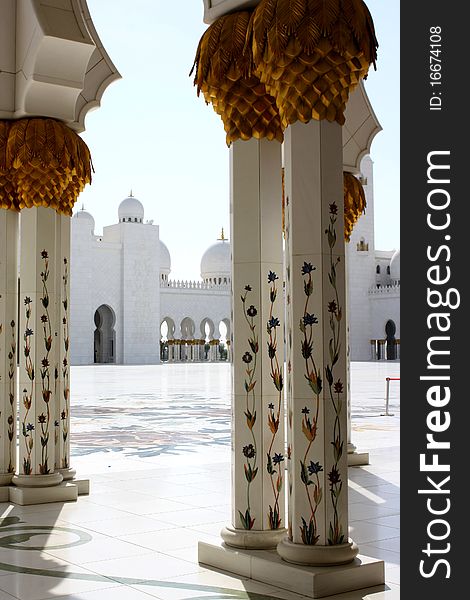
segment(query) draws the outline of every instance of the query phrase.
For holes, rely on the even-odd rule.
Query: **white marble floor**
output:
[[[91,494],[75,503],[61,503],[27,507],[0,504],[0,600],[39,600],[50,598],[65,600],[160,600],[237,599],[267,600],[271,598],[295,599],[303,596],[199,566],[197,559],[197,540],[218,541],[220,529],[228,522],[230,506],[230,448],[229,365],[188,364],[151,367],[81,367],[72,369],[74,417],[72,421],[73,463],[81,476],[90,478]],[[392,382],[390,411],[395,415],[384,417],[385,376],[399,377],[399,363],[352,363],[353,441],[360,450],[370,451],[370,466],[350,468],[350,535],[359,544],[361,553],[386,561],[386,585],[330,598],[337,600],[393,600],[399,597],[399,414],[399,382]]]

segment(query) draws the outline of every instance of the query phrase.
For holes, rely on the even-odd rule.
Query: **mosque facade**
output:
[[[71,293],[71,361],[76,365],[99,363],[134,364],[157,364],[162,362],[230,360],[231,308],[231,247],[224,235],[207,249],[201,259],[201,279],[196,281],[176,281],[171,278],[171,257],[167,245],[161,240],[159,226],[144,220],[144,205],[131,194],[119,204],[118,223],[104,227],[102,235],[96,235],[94,217],[85,210],[77,211],[72,220]],[[400,250],[383,251],[375,249],[374,230],[373,165],[368,155],[362,162],[363,183],[367,200],[367,209],[356,225],[347,248],[350,319],[350,351],[352,360],[390,359],[399,358],[400,302]]]

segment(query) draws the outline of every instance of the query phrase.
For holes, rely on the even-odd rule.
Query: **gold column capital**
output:
[[[64,215],[71,216],[74,204],[87,183],[91,182],[92,165],[90,152],[85,142],[73,131],[60,121],[48,118],[25,118],[14,121],[0,120],[0,208],[17,211],[35,206],[49,207]]]

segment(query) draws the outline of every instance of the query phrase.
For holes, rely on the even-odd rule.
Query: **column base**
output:
[[[369,456],[369,452],[354,452],[352,453],[348,453],[347,457],[348,461],[348,466],[365,466],[370,464]]]
[[[2,473],[0,476],[0,502],[8,502],[10,496],[8,491],[11,480],[13,476],[13,473]]]
[[[349,564],[354,560],[358,553],[358,546],[351,540],[344,544],[332,546],[308,545],[293,543],[290,539],[286,537],[277,545],[277,551],[281,558],[287,562],[300,565],[315,566],[335,566]]]
[[[29,475],[15,474],[12,479],[12,484],[19,487],[24,488],[39,488],[56,486],[60,484],[63,480],[62,474],[58,472],[56,472],[46,475]]]
[[[4,473],[0,474],[0,486],[8,486],[11,482],[12,478],[14,474],[12,473]]]
[[[90,484],[89,480],[76,479],[76,470],[71,467],[64,469],[57,469],[56,473],[57,472],[63,476],[63,480],[75,484],[78,488],[78,495],[89,495],[90,491]]]
[[[89,495],[90,491],[90,481],[88,480],[74,479],[69,483],[72,483],[77,486],[79,496],[85,495]]]
[[[64,481],[68,481],[73,479],[76,475],[76,470],[70,467],[68,468],[58,469],[57,468],[55,472],[60,473],[62,476]]]
[[[347,565],[324,567],[312,567],[290,564],[281,559],[276,550],[237,550],[222,543],[218,544],[210,544],[203,542],[199,542],[198,551],[198,559],[201,564],[223,570],[305,596],[309,598],[322,598],[326,596],[377,586],[382,587],[372,591],[383,591],[385,579],[384,562],[360,555]]]
[[[369,459],[369,452],[357,452],[357,448],[353,443],[348,443],[348,452],[347,456],[348,460],[348,466],[364,466],[370,464]]]
[[[0,475],[0,502],[9,502],[9,486],[11,482],[12,478],[14,474],[12,473],[5,473]]]
[[[78,487],[72,483],[64,482],[57,485],[52,485],[45,487],[18,487],[15,485],[9,486],[9,501],[21,505],[31,505],[57,502],[76,501],[78,496]]]
[[[287,530],[284,528],[276,530],[260,530],[262,531],[237,529],[227,526],[221,530],[221,536],[226,545],[231,547],[243,549],[265,549],[276,548],[277,544],[285,537]]]

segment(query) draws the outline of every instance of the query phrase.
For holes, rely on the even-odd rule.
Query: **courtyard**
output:
[[[273,580],[261,583],[205,568],[197,562],[197,541],[220,542],[219,530],[230,521],[230,364],[194,364],[150,366],[96,366],[72,368],[72,463],[80,479],[90,479],[90,495],[80,497],[77,503],[55,503],[23,507],[5,503],[0,505],[0,600],[40,600],[51,598],[66,600],[159,600],[238,599],[267,600],[271,598],[302,599],[300,595],[279,588]],[[370,466],[349,468],[349,502],[350,536],[358,543],[361,554],[385,560],[387,585],[330,597],[339,600],[391,600],[399,597],[399,426],[400,418],[399,381],[390,381],[390,416],[385,416],[385,377],[400,377],[399,362],[353,362],[351,366],[352,440],[358,450],[370,452]]]

